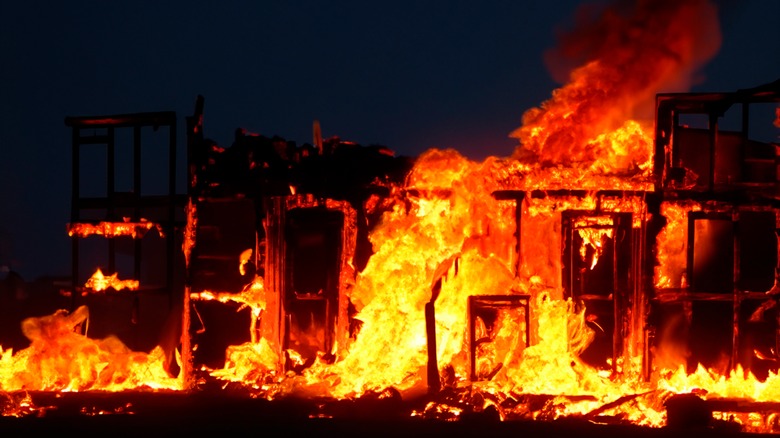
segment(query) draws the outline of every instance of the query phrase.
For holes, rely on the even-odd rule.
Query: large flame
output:
[[[67,231],[69,236],[87,237],[94,235],[109,237],[128,236],[134,238],[143,238],[148,231],[155,229],[161,237],[165,237],[161,225],[160,225],[142,218],[139,222],[134,222],[126,217],[120,222],[110,222],[102,221],[95,224],[91,223],[73,223],[67,225]]]
[[[478,374],[492,377],[472,385],[495,400],[508,400],[520,394],[556,394],[582,398],[551,401],[545,415],[556,416],[605,410],[604,405],[639,424],[662,425],[665,395],[686,390],[682,384],[653,385],[638,376],[640,363],[626,362],[589,365],[578,358],[594,337],[584,307],[564,298],[561,281],[561,211],[568,210],[634,212],[632,227],[638,229],[647,218],[642,195],[629,195],[613,201],[596,197],[599,190],[649,191],[653,148],[651,111],[656,92],[684,90],[693,81],[698,67],[714,55],[720,43],[715,6],[705,1],[639,1],[633,10],[605,9],[596,23],[586,23],[566,38],[557,55],[586,54],[570,72],[568,84],[555,91],[549,101],[524,113],[522,126],[511,134],[521,142],[511,159],[491,157],[478,164],[451,150],[431,149],[419,157],[404,186],[394,188],[394,202],[370,237],[374,252],[348,295],[362,324],[356,338],[335,362],[318,361],[298,375],[278,380],[281,384],[265,394],[293,393],[344,398],[392,387],[407,395],[420,394],[426,387],[427,350],[425,305],[435,307],[436,357],[444,384],[459,388],[469,377],[467,297],[485,295],[529,295],[532,328],[509,311],[500,314],[490,335],[484,321],[477,319],[477,331],[494,342],[479,347]],[[685,281],[680,265],[684,213],[698,206],[669,205],[662,212],[668,223],[659,236],[657,252],[663,266],[654,273],[657,287],[680,287]],[[213,374],[228,380],[254,379],[254,387],[269,388],[268,374],[279,374],[278,358],[261,342],[230,350],[227,368]],[[590,254],[587,266],[596,267],[605,241],[616,238],[611,228],[583,228],[578,230],[584,257]],[[560,189],[585,190],[579,195],[527,198],[518,204],[493,197],[495,190],[544,191]],[[515,236],[514,208],[522,210],[521,236]],[[252,357],[257,363],[253,370],[269,370],[262,378],[245,370]],[[518,403],[515,408],[502,409],[502,416],[524,416]],[[532,345],[521,345],[517,333],[533,333]],[[521,238],[520,254],[514,254],[509,244]]]
[[[119,338],[112,336],[102,339],[92,339],[80,333],[88,322],[89,312],[85,306],[81,306],[71,313],[61,310],[51,315],[27,318],[22,324],[23,333],[30,341],[30,346],[17,352],[3,350],[0,359],[0,391],[108,391],[118,391],[132,389],[147,389],[151,390],[168,389],[182,389],[180,379],[169,375],[164,366],[165,353],[159,346],[149,353],[133,352]]]

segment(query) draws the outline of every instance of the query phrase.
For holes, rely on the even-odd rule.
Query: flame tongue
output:
[[[543,190],[559,188],[648,190],[652,150],[651,122],[631,120],[631,116],[647,116],[656,92],[681,88],[698,65],[713,55],[719,43],[714,7],[703,0],[642,2],[628,15],[609,8],[598,25],[583,28],[588,35],[616,29],[619,36],[572,37],[571,41],[589,41],[588,58],[571,72],[569,84],[554,92],[550,100],[524,114],[523,125],[511,134],[522,142],[510,161],[490,157],[483,163],[473,163],[451,150],[431,150],[420,156],[400,193],[408,198],[399,198],[370,237],[375,250],[365,269],[359,275],[350,296],[363,325],[348,354],[331,366],[316,362],[301,378],[311,390],[342,398],[392,386],[403,391],[423,387],[426,356],[424,305],[436,297],[437,359],[453,371],[455,383],[469,373],[463,328],[467,326],[465,302],[470,295],[529,293],[533,296],[531,312],[538,318],[539,340],[521,353],[515,350],[497,361],[503,364],[489,384],[506,391],[588,394],[599,404],[623,395],[648,392],[638,383],[611,382],[606,374],[579,361],[576,356],[593,338],[581,312],[575,314],[571,303],[561,300],[560,285],[553,280],[560,271],[560,259],[545,249],[534,255],[524,248],[525,260],[518,277],[510,268],[513,255],[507,253],[507,242],[513,241],[514,223],[511,203],[501,203],[491,195],[496,189]],[[569,208],[594,209],[592,197],[575,201],[559,200],[532,206],[539,226],[554,234],[560,221],[560,210]],[[580,233],[581,240],[595,251],[591,264],[596,264],[604,239],[613,238],[611,229]],[[626,376],[636,371],[637,364],[615,364]],[[543,373],[551,386],[540,386],[539,372]],[[642,421],[651,423],[659,421],[657,416],[647,415]],[[442,279],[435,292],[432,284],[436,278]],[[449,269],[439,267],[455,258]]]
[[[554,92],[552,97],[539,108],[530,109],[523,115],[523,125],[510,135],[520,140],[521,145],[515,152],[515,157],[523,158],[530,154],[540,162],[555,165],[591,166],[599,162],[597,168],[609,164],[615,170],[648,167],[652,142],[647,135],[627,134],[638,129],[627,119],[638,116],[650,121],[653,100],[657,92],[687,89],[697,68],[715,54],[721,43],[715,6],[704,0],[665,1],[638,1],[632,10],[621,10],[615,7],[606,8],[595,21],[580,23],[576,30],[563,37],[562,46],[548,57],[551,63],[575,62],[577,66],[570,74],[568,83]],[[598,141],[604,134],[631,137],[630,142]],[[612,163],[603,163],[604,157],[612,157]],[[647,121],[644,129],[651,126]]]
[[[139,286],[139,280],[119,280],[117,272],[108,276],[105,276],[100,268],[98,268],[91,278],[89,278],[85,284],[85,288],[89,289],[95,292],[105,291],[110,288],[119,291],[126,288],[129,290],[137,290]]]
[[[511,239],[511,224],[505,224],[506,228],[488,229],[489,215],[501,211],[491,193],[495,186],[481,166],[464,158],[454,150],[432,150],[419,157],[417,165],[408,178],[408,189],[414,189],[407,206],[400,197],[393,208],[386,212],[381,225],[370,235],[375,250],[367,266],[359,275],[351,299],[360,310],[356,318],[364,323],[345,360],[330,366],[313,367],[305,373],[310,382],[325,380],[333,383],[329,393],[338,397],[358,394],[371,390],[381,390],[391,386],[403,391],[424,388],[423,370],[427,362],[424,305],[433,299],[432,285],[436,279],[436,272],[445,261],[454,259],[489,258],[489,248],[474,244],[491,232]],[[437,301],[437,328],[444,332],[449,325],[443,321],[451,311],[458,323],[451,327],[458,352],[463,334],[454,327],[465,322],[466,288],[454,293],[459,293],[458,308],[448,309],[445,304],[449,299],[449,285],[444,285]],[[452,346],[442,347],[441,357],[453,356]]]

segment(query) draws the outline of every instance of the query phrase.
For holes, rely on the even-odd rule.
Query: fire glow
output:
[[[301,186],[274,198],[263,224],[262,272],[248,269],[259,251],[243,250],[234,254],[234,269],[248,280],[239,292],[187,289],[185,312],[207,302],[231,303],[251,311],[247,342],[226,348],[224,366],[188,369],[199,351],[186,340],[175,353],[180,374],[172,375],[161,348],[147,354],[129,351],[117,338],[94,340],[82,333],[90,315],[86,307],[26,321],[22,327],[32,346],[19,352],[3,351],[0,391],[58,391],[193,390],[196,375],[237,386],[263,398],[353,399],[390,392],[403,399],[431,398],[414,416],[452,421],[468,411],[496,410],[502,420],[551,420],[567,417],[659,427],[666,425],[666,403],[673,395],[694,393],[706,399],[741,399],[757,402],[780,401],[775,367],[760,379],[736,362],[720,370],[716,364],[689,364],[691,349],[664,341],[668,321],[691,315],[694,298],[686,296],[703,253],[689,246],[721,224],[706,221],[743,214],[715,199],[663,197],[668,169],[658,165],[657,121],[638,118],[659,92],[688,82],[686,76],[714,55],[720,41],[717,32],[704,39],[701,32],[716,29],[714,7],[706,1],[666,2],[666,8],[643,11],[643,1],[629,17],[609,10],[604,21],[624,37],[595,41],[590,60],[570,72],[570,81],[541,106],[525,112],[522,126],[511,134],[521,142],[510,158],[490,157],[478,164],[449,149],[432,149],[418,156],[402,182],[378,182],[378,191],[356,203],[308,196]],[[273,233],[280,223],[292,230],[296,213],[309,209],[340,219],[339,260],[333,261],[337,296],[333,298],[327,288],[302,289],[283,296],[292,281],[274,259],[275,237],[292,247],[293,231]],[[353,262],[358,222],[373,214],[381,218],[368,234],[372,252],[361,270]],[[183,251],[189,268],[198,245],[198,205],[189,200]],[[749,431],[773,432],[769,418],[724,412],[723,417]],[[324,302],[325,322],[296,321],[291,305],[314,307]],[[86,286],[96,290],[126,286],[98,270]],[[69,229],[70,235],[109,235],[110,225]],[[124,235],[141,238],[135,230],[153,228],[152,223],[125,223]],[[749,210],[744,216],[774,214],[773,208],[762,205]],[[325,237],[313,234],[300,237],[301,245],[316,245]],[[651,334],[646,329],[650,317],[665,318]],[[688,175],[677,182],[684,188],[694,176]],[[21,402],[6,414],[19,415]],[[284,263],[295,266],[296,260],[285,256]]]
[[[150,230],[155,229],[162,237],[163,233],[161,227],[157,224],[144,220],[137,222],[133,222],[128,218],[123,218],[123,222],[107,222],[103,221],[96,224],[83,223],[69,224],[67,228],[68,236],[74,236],[85,237],[94,235],[114,237],[117,236],[129,236],[135,238],[141,238]]]
[[[132,291],[138,289],[139,285],[139,280],[120,280],[117,273],[106,276],[102,273],[102,270],[98,268],[91,278],[89,278],[85,284],[84,287],[94,292],[100,292],[105,291],[110,288],[116,291],[119,291],[125,289]]]
[[[135,390],[143,388],[153,389],[181,389],[181,383],[175,378],[170,376],[163,366],[164,354],[161,348],[157,348],[148,354],[130,351],[118,338],[92,339],[81,333],[85,332],[89,317],[88,309],[82,306],[71,312],[62,311],[38,318],[27,318],[22,325],[22,330],[31,343],[29,347],[14,354],[11,350],[3,350],[0,380],[4,391],[87,391],[91,390],[112,391]],[[16,406],[11,406],[10,415],[17,414]]]

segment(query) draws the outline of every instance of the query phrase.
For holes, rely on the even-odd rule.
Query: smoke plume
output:
[[[715,55],[720,48],[721,38],[716,6],[708,0],[640,0],[635,2],[620,1],[601,8],[586,5],[577,12],[572,29],[559,35],[559,45],[545,56],[547,65],[556,79],[565,79],[566,84],[553,92],[552,97],[537,108],[532,108],[524,113],[521,126],[509,135],[521,141],[514,154],[515,158],[532,159],[548,165],[577,165],[591,163],[604,153],[593,139],[622,127],[630,118],[652,122],[655,95],[660,92],[686,92],[697,79],[698,70]]]

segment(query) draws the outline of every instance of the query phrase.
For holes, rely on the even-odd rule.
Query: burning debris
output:
[[[115,273],[109,276],[105,276],[99,268],[98,269],[93,276],[88,279],[84,286],[85,288],[95,292],[105,291],[109,288],[118,291],[125,289],[132,291],[138,289],[139,285],[138,280],[120,280]]]
[[[144,219],[139,222],[131,222],[129,218],[125,217],[122,222],[107,222],[103,221],[96,224],[86,223],[68,224],[67,231],[69,236],[87,237],[93,235],[112,236],[110,237],[121,236],[130,236],[134,238],[142,238],[144,234],[152,229],[156,229],[160,236],[164,236],[162,228],[159,224],[155,224]]]
[[[571,44],[588,56],[570,70],[570,80],[545,103],[524,113],[522,126],[512,134],[521,142],[511,157],[472,162],[453,150],[432,149],[415,158],[399,157],[383,146],[363,146],[333,137],[324,140],[316,123],[312,145],[238,130],[230,148],[204,137],[202,96],[187,121],[189,169],[186,200],[173,194],[152,205],[164,213],[152,221],[140,220],[146,198],[117,196],[111,182],[107,197],[78,203],[106,207],[107,218],[85,220],[75,214],[69,233],[75,241],[97,235],[108,238],[114,250],[122,238],[129,238],[137,255],[146,230],[156,227],[167,249],[166,273],[181,264],[185,279],[166,282],[175,322],[164,326],[165,347],[155,346],[149,354],[132,352],[115,337],[97,341],[78,333],[88,314],[84,306],[24,323],[31,346],[14,354],[4,351],[0,390],[10,393],[20,390],[72,391],[153,388],[195,392],[204,384],[216,382],[259,399],[425,401],[409,415],[451,421],[492,411],[501,421],[581,418],[591,422],[651,426],[682,423],[679,414],[694,403],[706,427],[719,420],[747,431],[775,432],[778,325],[777,315],[778,221],[777,141],[752,138],[750,113],[768,109],[777,117],[780,82],[734,92],[677,93],[719,46],[714,7],[708,1],[640,2],[634,10],[605,9],[602,19],[566,38],[557,57],[567,56]],[[170,125],[169,113],[69,120],[74,130]],[[74,352],[91,363],[75,370],[58,361]],[[74,146],[112,139],[111,135],[87,137],[74,134]],[[90,281],[102,284],[117,275],[116,263],[108,263],[110,274]],[[139,291],[131,308],[135,322],[144,295]],[[737,118],[738,129],[724,129],[720,121]],[[143,278],[139,261],[132,278]],[[170,252],[175,241],[183,251]]]

